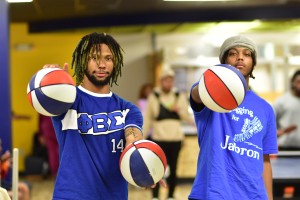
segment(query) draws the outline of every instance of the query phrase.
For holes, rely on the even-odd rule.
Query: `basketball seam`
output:
[[[167,159],[165,155],[164,156],[164,158],[161,158],[159,154],[156,153],[156,151],[151,150],[152,154],[153,153],[158,157],[159,157],[164,166],[164,169],[166,169],[167,161]],[[160,148],[160,150],[157,151],[160,151],[161,150],[164,155],[164,153],[160,146],[153,142],[152,142],[155,146],[156,144],[159,148],[157,148],[158,150]],[[140,147],[135,149],[142,149],[140,148],[147,149],[146,147],[145,147]],[[135,143],[133,143],[135,147],[136,147]],[[165,158],[165,163],[164,161]]]
[[[231,91],[228,87],[227,84],[224,83],[220,76],[217,75],[214,71],[209,69],[212,73],[216,75],[223,84],[224,86],[225,84],[225,86],[229,92],[230,92],[231,96],[235,97]],[[204,84],[207,92],[212,100],[213,99],[214,99],[211,95],[209,91],[206,86],[206,84]],[[214,101],[218,106],[226,110],[229,110],[225,108],[217,102],[215,101]],[[236,99],[237,98],[233,98],[236,104],[237,106],[238,104],[238,103]],[[205,81],[205,75],[204,77],[204,83]]]
[[[141,158],[144,158],[143,157],[140,152],[139,149],[141,148],[137,148],[137,146],[134,142],[133,144],[134,146],[138,152],[141,157]],[[143,161],[143,162],[146,167],[147,165],[144,160],[144,159],[142,159]],[[153,183],[154,183],[154,179],[153,179],[152,175],[150,176],[151,178]],[[148,166],[147,169],[147,170],[149,174],[151,174],[150,171],[148,168]],[[154,153],[153,150],[152,152]]]

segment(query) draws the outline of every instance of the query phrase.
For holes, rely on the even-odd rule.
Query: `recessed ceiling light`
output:
[[[34,0],[5,0],[9,3],[24,3],[31,2]]]

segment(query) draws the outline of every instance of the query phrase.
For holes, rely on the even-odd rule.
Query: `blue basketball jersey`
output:
[[[247,91],[245,98],[241,105],[234,110],[228,113],[220,113],[214,112],[205,107],[199,112],[194,111],[194,115],[198,133],[198,139],[200,150],[197,166],[197,172],[189,198],[194,199],[202,199],[223,200],[227,199],[236,200],[245,199],[268,200],[262,175],[263,171],[264,154],[273,154],[277,153],[277,141],[275,115],[271,106],[264,100],[251,91]],[[191,105],[194,110],[198,107],[191,98]]]
[[[64,115],[58,116],[52,118],[58,142],[59,143],[60,163],[59,169],[55,184],[53,199],[58,200],[66,199],[73,200],[121,200],[128,199],[128,184],[122,176],[119,166],[119,161],[120,155],[126,143],[124,133],[125,128],[132,126],[141,129],[143,121],[141,112],[135,105],[121,98],[114,93],[106,94],[98,94],[90,92],[79,86],[77,90],[76,100],[70,109]]]

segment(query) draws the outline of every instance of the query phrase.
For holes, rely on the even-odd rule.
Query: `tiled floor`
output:
[[[31,185],[32,183],[31,196],[31,200],[51,200],[54,182],[54,180],[46,179],[48,180],[43,180],[39,179],[41,180],[30,180]],[[134,186],[129,185],[129,200],[151,200],[151,190],[147,189],[148,190],[143,190]],[[191,189],[191,183],[180,183],[177,187],[175,192],[175,196],[176,200],[187,200],[187,198]],[[163,188],[162,189],[160,193],[160,200],[164,200],[166,199],[167,189]],[[276,197],[278,198],[274,198],[274,200],[286,200],[284,199],[293,200],[299,200],[300,198],[299,197],[289,198],[280,198]]]
[[[195,175],[196,169],[197,156],[199,151],[199,148],[197,142],[197,138],[193,136],[186,137],[180,154],[177,172],[178,176],[181,180],[185,180],[184,183],[182,182],[178,185],[175,192],[175,196],[176,200],[186,200],[190,192],[192,184],[192,179]],[[32,185],[32,196],[31,200],[51,200],[54,183],[54,179],[48,179],[44,180],[40,178],[32,177],[28,180]],[[130,185],[129,188],[129,200],[151,200],[151,189],[143,190],[138,188]],[[160,200],[166,200],[167,189],[162,188],[160,195]],[[298,198],[291,198],[288,200],[293,200],[297,199],[300,200],[299,196]],[[281,200],[284,198],[274,198],[274,200]]]
[[[192,136],[186,137],[179,157],[177,173],[179,178],[185,178],[183,179],[194,177],[196,170],[196,165],[197,155],[199,150],[197,142],[197,138]],[[28,179],[32,186],[32,200],[51,200],[52,194],[54,184],[54,180],[49,179],[45,180],[40,178],[32,177]],[[145,190],[129,185],[129,200],[151,200],[152,197],[150,189]],[[175,195],[176,200],[187,200],[192,185],[192,181],[184,181],[184,183],[180,183],[177,187],[174,195]],[[160,200],[166,200],[167,189],[163,188],[160,191]]]
[[[31,200],[51,200],[54,182],[54,180],[47,179],[49,180],[32,180],[29,182],[33,185],[32,186]],[[151,191],[150,189],[144,190],[130,185],[129,188],[129,200],[151,200]],[[176,187],[175,196],[176,200],[186,200],[189,194],[191,188],[191,184],[179,184],[177,188]],[[163,188],[160,193],[160,199],[165,200],[167,189]]]

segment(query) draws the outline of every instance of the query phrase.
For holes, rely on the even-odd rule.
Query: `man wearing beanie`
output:
[[[246,37],[242,36],[234,36],[225,40],[220,49],[219,59],[222,64],[228,64],[233,66],[241,72],[246,80],[247,86],[247,91],[244,100],[239,107],[232,111],[227,113],[219,113],[211,110],[204,105],[200,98],[198,90],[198,82],[192,86],[190,97],[190,103],[194,113],[195,121],[197,128],[200,151],[198,158],[197,172],[189,198],[189,200],[201,200],[205,199],[220,200],[238,200],[245,199],[267,200],[273,199],[272,188],[272,170],[270,162],[269,154],[276,154],[278,150],[277,146],[276,123],[275,116],[271,105],[263,99],[250,90],[249,85],[250,78],[254,79],[253,73],[257,60],[257,48],[253,41]]]

